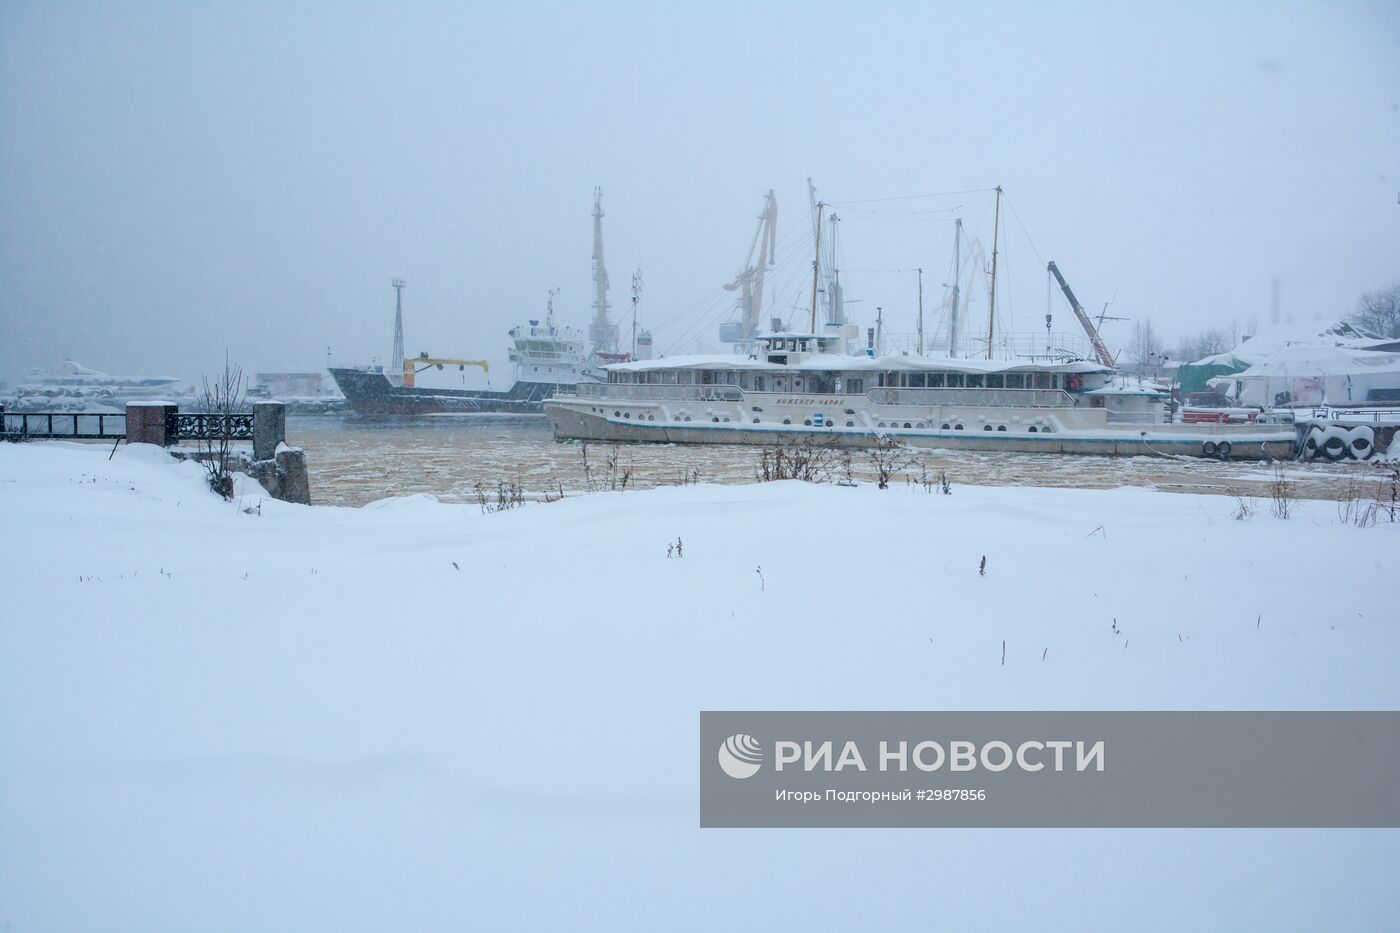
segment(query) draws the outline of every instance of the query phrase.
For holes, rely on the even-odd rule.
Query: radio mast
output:
[[[389,375],[402,374],[405,360],[402,312],[402,291],[406,286],[406,282],[400,278],[393,278],[392,285],[396,292],[396,307],[393,349],[390,360],[391,367]]]

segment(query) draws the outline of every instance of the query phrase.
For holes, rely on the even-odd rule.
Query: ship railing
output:
[[[1328,420],[1358,422],[1366,421],[1375,422],[1383,422],[1400,421],[1400,408],[1392,406],[1384,407],[1344,407],[1323,405],[1313,407],[1309,410],[1298,408],[1292,409],[1295,420]]]
[[[743,399],[743,391],[736,385],[675,385],[653,384],[581,383],[576,386],[576,393],[579,398],[628,400],[721,401],[739,401]]]
[[[1064,390],[985,388],[875,388],[867,391],[866,396],[873,404],[894,405],[908,405],[1025,408],[1073,408],[1077,402]]]

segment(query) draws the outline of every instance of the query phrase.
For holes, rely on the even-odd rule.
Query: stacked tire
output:
[[[1350,427],[1333,424],[1329,425],[1313,425],[1309,430],[1302,449],[1302,460],[1312,460],[1320,457],[1335,461],[1346,459],[1366,460],[1376,451],[1376,431],[1370,426],[1360,425]]]

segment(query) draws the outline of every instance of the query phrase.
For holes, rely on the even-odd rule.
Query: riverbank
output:
[[[696,818],[696,714],[703,709],[1396,709],[1400,636],[1392,593],[1374,584],[1400,573],[1400,524],[1359,528],[1341,521],[1335,503],[1299,501],[1291,518],[1233,519],[1231,499],[1126,488],[1106,491],[955,486],[950,491],[778,483],[593,494],[495,512],[413,496],[359,509],[288,506],[243,485],[232,504],[210,495],[198,468],[153,449],[53,444],[0,445],[1,560],[10,583],[0,640],[0,919],[17,929],[439,928],[466,915],[487,928],[711,928],[721,907],[728,927],[760,929],[866,925],[876,904],[881,924],[908,930],[935,916],[952,925],[1068,929],[1096,926],[1255,928],[1381,928],[1393,918],[1400,833],[1376,831],[701,832]]]

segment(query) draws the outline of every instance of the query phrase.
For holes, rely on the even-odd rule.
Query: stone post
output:
[[[257,461],[275,459],[277,446],[285,441],[285,404],[277,401],[254,402],[253,409],[253,459]]]
[[[137,443],[149,443],[164,447],[171,446],[175,439],[167,436],[167,416],[178,412],[178,406],[167,402],[128,402],[126,409],[126,440],[128,444]]]

